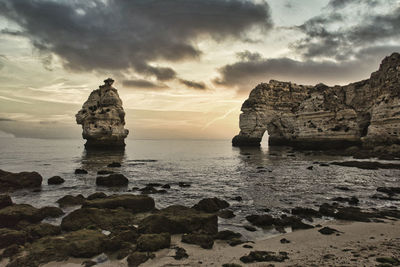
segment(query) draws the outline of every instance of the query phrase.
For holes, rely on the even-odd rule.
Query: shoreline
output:
[[[172,235],[171,248],[161,250],[155,253],[156,257],[140,265],[144,267],[157,266],[222,266],[222,264],[238,264],[244,266],[267,266],[271,264],[278,266],[372,266],[380,265],[376,258],[400,258],[400,221],[371,222],[367,223],[334,220],[323,224],[338,230],[340,235],[324,235],[318,232],[318,228],[296,231],[253,242],[244,243],[254,248],[243,248],[243,244],[233,247],[222,241],[215,242],[213,249],[203,249],[198,246],[182,243],[179,235]],[[262,262],[245,264],[238,259],[253,250],[278,252],[282,251],[287,252],[289,258],[283,262]],[[64,262],[53,262],[43,265],[43,267],[55,267],[59,266],[70,267],[79,267],[84,259],[74,258]],[[183,247],[190,257],[182,260],[176,260],[172,257],[175,253],[174,246]],[[126,259],[118,261],[113,260],[97,265],[102,267],[115,266],[128,266]],[[291,242],[284,245],[279,241],[284,238]]]

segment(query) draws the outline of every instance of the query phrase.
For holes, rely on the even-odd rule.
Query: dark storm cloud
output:
[[[141,79],[137,79],[135,80],[124,80],[122,83],[124,87],[138,88],[143,89],[164,89],[168,88],[167,86],[162,84],[158,84],[153,82]]]
[[[330,61],[315,61],[311,60],[299,61],[287,58],[276,58],[268,59],[264,58],[258,53],[252,53],[248,51],[238,54],[238,62],[224,66],[219,69],[220,77],[214,79],[214,83],[228,87],[232,87],[240,93],[247,93],[258,84],[262,82],[267,82],[271,79],[286,81],[290,81],[303,84],[316,84],[321,82],[331,85],[340,84],[357,81],[368,77],[370,73],[378,69],[381,60],[395,51],[400,51],[400,46],[381,46],[361,50],[355,56],[356,59],[337,63]]]
[[[377,0],[331,0],[328,4],[328,6],[333,7],[331,8],[338,9],[343,8],[351,4],[356,4],[363,3],[373,7],[379,4],[379,1]]]
[[[377,1],[373,1],[345,0],[347,1],[333,0],[328,5],[337,8],[353,4],[355,9],[354,14],[354,18],[351,25],[347,25],[348,15],[339,14],[335,9],[316,17],[312,18],[296,28],[305,34],[305,37],[291,44],[295,51],[303,55],[305,59],[330,58],[339,61],[347,60],[355,55],[359,50],[375,46],[379,46],[383,43],[398,42],[400,38],[400,7],[395,8],[390,10],[385,13],[380,13],[373,9],[374,13],[359,13],[358,11],[364,10],[366,5],[370,8],[380,5],[383,7],[391,5],[395,4],[394,0]]]
[[[183,79],[179,79],[179,82],[190,88],[201,90],[206,90],[207,88],[205,84],[206,83],[193,81]]]
[[[218,41],[228,38],[245,39],[246,33],[254,26],[269,30],[272,26],[268,4],[241,0],[119,0],[63,1],[41,0],[0,0],[0,15],[5,17],[17,23],[36,48],[43,52],[55,53],[63,59],[65,67],[78,71],[133,69],[140,74],[156,76],[160,80],[167,80],[175,78],[176,74],[173,69],[151,66],[149,62],[160,60],[175,61],[198,58],[202,53],[194,44],[196,39],[200,37],[208,37]]]

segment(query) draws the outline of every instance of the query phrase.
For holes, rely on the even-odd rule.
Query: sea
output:
[[[240,232],[246,237],[255,239],[278,234],[275,230],[262,230],[252,233],[243,229],[243,225],[248,224],[245,217],[252,214],[270,214],[276,216],[288,213],[293,207],[308,207],[318,209],[318,205],[325,202],[332,203],[332,198],[356,196],[360,200],[359,207],[369,209],[394,206],[399,206],[399,201],[382,200],[371,198],[376,192],[376,188],[382,186],[400,186],[400,170],[387,169],[369,170],[331,165],[329,162],[351,160],[352,157],[334,156],[296,151],[289,147],[269,147],[265,144],[258,148],[242,148],[232,147],[230,140],[128,140],[125,151],[88,152],[84,149],[84,140],[52,140],[4,137],[0,139],[0,169],[13,172],[36,171],[44,177],[41,190],[20,190],[11,194],[14,203],[27,203],[36,207],[49,206],[57,206],[56,200],[66,195],[81,195],[87,196],[95,192],[103,192],[107,194],[141,194],[133,188],[141,188],[150,183],[170,184],[171,188],[164,194],[154,194],[150,196],[155,199],[157,208],[163,208],[175,204],[191,206],[204,198],[216,197],[228,201],[231,209],[236,216],[231,219],[219,219],[219,230],[228,229]],[[98,170],[109,170],[124,174],[129,180],[129,186],[120,188],[97,187],[95,182]],[[57,175],[65,179],[65,183],[58,185],[47,185],[47,179]],[[83,175],[73,173],[78,168],[87,170],[89,174]],[[106,167],[113,162],[121,163],[122,167],[118,168]],[[189,183],[191,187],[180,187],[179,182]],[[71,207],[64,210],[68,212],[78,207]],[[349,191],[343,191],[339,187],[347,187]],[[60,219],[49,222],[59,223]],[[241,202],[235,199],[241,197]]]

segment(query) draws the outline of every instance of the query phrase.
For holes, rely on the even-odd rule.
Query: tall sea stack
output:
[[[272,80],[268,83],[262,83],[252,90],[248,99],[243,103],[240,118],[240,133],[232,139],[233,146],[259,146],[264,132],[269,132],[269,145],[285,145],[308,149],[337,148],[356,145],[365,147],[384,146],[400,144],[400,54],[394,53],[383,60],[378,71],[372,73],[369,79],[343,86],[335,86],[331,87],[321,84],[314,86],[305,86],[287,82],[281,82]]]
[[[100,88],[92,91],[88,99],[83,105],[81,110],[76,115],[77,124],[81,124],[83,130],[82,137],[87,140],[85,147],[88,149],[122,149],[126,146],[124,140],[130,132],[124,128],[125,122],[125,113],[123,109],[121,100],[116,89],[112,85],[115,80],[109,78],[104,81],[104,85],[98,87]]]

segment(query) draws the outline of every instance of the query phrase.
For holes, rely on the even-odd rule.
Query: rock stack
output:
[[[87,140],[85,146],[88,150],[90,148],[107,149],[120,149],[125,147],[124,139],[126,138],[129,132],[128,130],[124,128],[125,122],[125,113],[123,109],[121,100],[116,89],[112,85],[114,81],[110,77],[104,81],[104,85],[100,86],[99,89],[93,90],[88,99],[83,105],[81,110],[76,115],[76,119],[77,123],[82,125],[83,132],[82,134],[83,138]]]
[[[369,79],[343,86],[337,86],[329,87],[323,84],[312,86],[297,85],[289,82],[281,82],[272,80],[268,83],[262,83],[252,90],[249,97],[242,106],[240,118],[240,133],[232,139],[233,146],[259,146],[264,132],[269,132],[269,145],[285,145],[308,149],[338,148],[357,145],[366,147],[387,146],[400,143],[400,54],[395,53],[383,60],[378,71],[372,73]]]

